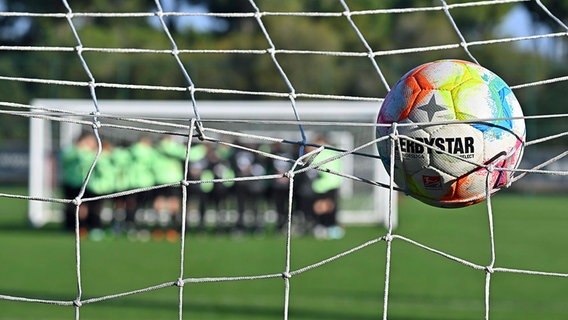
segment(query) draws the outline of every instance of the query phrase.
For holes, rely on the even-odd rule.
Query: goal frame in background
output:
[[[57,161],[56,150],[61,150],[70,145],[81,132],[80,125],[59,119],[58,141],[52,137],[53,133],[52,120],[33,117],[30,120],[30,142],[29,196],[40,199],[53,197],[58,180],[56,175]],[[322,126],[322,110],[325,110],[325,124],[343,124],[348,125],[327,133],[340,147],[350,150],[356,147],[353,135],[349,131],[349,124],[368,125],[368,141],[373,139],[375,129],[372,125],[382,103],[378,101],[297,101],[297,111],[303,123],[311,122],[315,128]],[[296,130],[293,137],[290,130],[295,120],[290,108],[290,101],[221,101],[199,101],[198,107],[201,121],[222,121],[229,124],[233,121],[245,120],[254,125],[254,121],[289,121],[288,130],[273,129],[268,136],[267,131],[251,129],[246,132],[276,138],[301,139]],[[189,122],[192,115],[191,106],[188,101],[160,100],[99,100],[100,116],[124,117],[139,120],[176,119]],[[339,210],[338,215],[339,222],[348,225],[378,224],[389,227],[389,188],[375,187],[372,190],[372,207],[367,210]],[[61,110],[60,117],[70,119],[91,116],[93,100],[83,99],[35,99],[30,103],[40,115],[48,110]],[[29,201],[28,219],[32,226],[41,227],[47,223],[61,221],[61,209],[46,201]],[[372,168],[372,180],[388,185],[389,175],[378,158]],[[350,197],[353,193],[354,180],[344,179],[340,191],[341,197]],[[342,172],[352,176],[357,159],[345,156],[342,161],[344,169]],[[394,227],[398,222],[396,197],[390,218]]]
[[[71,6],[64,0],[64,4],[68,7],[68,13],[56,13],[52,15],[67,20],[75,35],[77,47],[24,47],[4,48],[4,50],[27,50],[76,52],[89,78],[89,82],[68,81],[52,79],[27,78],[19,74],[15,77],[1,76],[2,80],[50,84],[78,85],[91,90],[92,99],[84,100],[80,103],[76,100],[59,100],[49,102],[45,100],[36,100],[32,103],[31,122],[30,142],[31,152],[30,181],[36,182],[30,189],[28,198],[30,205],[30,221],[38,226],[49,220],[50,215],[45,207],[40,210],[31,210],[36,205],[47,206],[54,204],[50,200],[57,200],[56,206],[66,199],[52,198],[45,191],[54,187],[54,179],[51,175],[55,166],[53,150],[54,145],[52,121],[62,124],[58,135],[64,138],[57,141],[72,141],[74,130],[66,124],[81,125],[99,134],[96,118],[104,119],[106,126],[106,116],[120,116],[118,109],[106,109],[107,101],[98,100],[96,92],[99,87],[118,88],[132,88],[150,89],[152,86],[132,86],[128,84],[100,83],[91,74],[87,60],[83,59],[82,53],[89,50],[100,52],[108,50],[119,53],[136,52],[155,52],[134,48],[90,48],[83,45],[73,20],[81,15],[90,16],[98,15],[103,13],[73,13]],[[373,190],[377,192],[384,191],[385,198],[375,197],[375,203],[387,207],[385,211],[394,216],[390,221],[382,219],[388,230],[384,235],[310,265],[294,270],[290,266],[290,240],[290,226],[286,235],[286,265],[283,272],[265,275],[209,278],[186,278],[184,266],[185,229],[182,227],[180,258],[180,273],[177,281],[164,283],[142,289],[89,299],[83,299],[81,285],[81,240],[78,222],[75,234],[75,244],[77,279],[77,298],[73,301],[40,300],[23,297],[4,296],[0,298],[8,300],[45,303],[71,306],[75,308],[77,320],[82,305],[173,286],[179,287],[179,319],[183,317],[183,285],[189,283],[218,281],[219,282],[274,278],[283,278],[286,290],[284,297],[284,318],[288,320],[288,314],[290,299],[290,278],[323,265],[366,247],[383,241],[386,247],[385,282],[383,305],[383,319],[387,319],[388,310],[393,307],[389,303],[389,294],[391,271],[391,250],[393,241],[402,242],[437,255],[449,262],[458,262],[474,270],[485,274],[485,318],[489,319],[491,278],[493,273],[514,273],[563,277],[568,278],[568,274],[505,268],[495,264],[495,257],[491,197],[487,198],[488,215],[490,223],[491,260],[489,264],[477,264],[427,245],[411,238],[392,232],[396,222],[396,211],[392,200],[396,200],[393,189],[393,179],[382,179],[389,182],[390,190],[375,185]],[[460,6],[474,5],[470,3],[449,5],[443,0],[439,1],[442,5],[434,7],[394,9],[382,11],[386,13],[408,12],[419,10],[428,11],[435,10],[445,13],[462,42],[428,47],[401,48],[385,51],[374,51],[364,38],[365,32],[360,32],[351,15],[372,13],[369,11],[352,12],[343,0],[344,11],[333,12],[328,15],[346,20],[357,34],[365,49],[356,52],[304,51],[287,50],[274,45],[268,31],[262,22],[268,11],[263,11],[251,0],[252,11],[235,15],[235,17],[247,17],[256,19],[269,45],[269,49],[253,52],[271,58],[288,88],[288,91],[276,93],[260,92],[265,99],[290,97],[282,109],[290,123],[295,122],[297,126],[312,121],[322,121],[318,116],[325,112],[325,121],[345,122],[350,120],[344,117],[354,110],[346,106],[352,102],[313,101],[316,104],[325,105],[324,112],[320,109],[311,114],[303,106],[304,102],[298,98],[335,99],[367,99],[373,101],[367,102],[372,106],[364,121],[369,127],[369,137],[373,137],[371,121],[376,118],[381,99],[356,97],[332,96],[316,94],[298,93],[277,58],[281,54],[333,54],[349,57],[361,57],[370,61],[368,68],[374,69],[388,91],[389,87],[379,67],[378,56],[440,50],[461,49],[475,62],[475,57],[469,51],[470,46],[477,46],[495,43],[534,39],[546,36],[536,36],[470,41],[463,37],[460,30],[454,22],[450,10]],[[170,40],[171,49],[161,51],[161,54],[172,54],[186,79],[180,91],[189,91],[192,101],[181,101],[180,114],[184,116],[193,129],[194,119],[189,119],[195,116],[204,121],[218,119],[209,113],[208,101],[196,100],[194,94],[200,90],[210,93],[236,93],[243,96],[249,93],[215,88],[195,87],[189,73],[183,64],[179,54],[187,49],[176,45],[163,18],[179,14],[196,15],[191,13],[165,12],[161,9],[160,1],[156,1],[158,8],[155,12],[133,13],[125,14],[125,16],[141,15],[147,17],[159,17],[163,30]],[[135,111],[125,111],[124,117],[134,119],[152,119],[152,117],[174,117],[178,114],[168,115],[162,104],[158,109],[155,104],[160,101],[151,101],[153,108],[140,108],[144,101],[128,101],[136,103],[137,108],[128,108]],[[262,119],[252,119],[259,122],[269,119],[276,119],[276,115],[269,115],[263,112],[276,110],[276,108],[265,108],[249,114],[236,114],[241,108],[236,108],[221,113],[218,123],[225,123],[231,119],[246,118],[262,115]],[[511,87],[517,89],[566,80],[566,76],[521,84]],[[525,173],[547,173],[541,169],[544,165],[523,171]],[[376,209],[371,211],[374,222],[379,222],[378,214],[382,211]],[[231,53],[235,50],[211,50],[212,53]],[[545,37],[566,37],[566,32],[547,36]],[[146,109],[152,109],[157,115],[145,115]],[[292,17],[306,14],[303,12],[287,13]],[[337,113],[331,112],[330,106],[337,103]],[[270,102],[256,102],[242,101],[247,105],[259,103],[265,104]],[[187,187],[183,181],[180,188],[186,193]],[[381,181],[373,176],[365,176],[369,180]],[[503,0],[502,2],[519,2],[523,0]],[[381,162],[376,161],[378,169],[383,169]],[[487,3],[500,2],[496,1],[479,1],[479,3]],[[299,119],[292,115],[296,110],[299,114]],[[222,16],[225,14],[213,13],[210,16]],[[270,137],[278,137],[277,133],[271,132]],[[284,11],[271,14],[287,15]],[[327,13],[311,12],[315,16]],[[143,131],[142,124],[135,131]],[[82,119],[81,123],[72,120],[76,118]],[[295,172],[290,172],[291,182]],[[78,196],[77,208],[82,196]],[[187,137],[188,129],[182,134]],[[194,112],[193,108],[197,108],[200,112]],[[300,129],[294,133],[299,136]],[[213,104],[227,103],[218,101]],[[242,53],[251,53],[248,49]],[[290,201],[292,201],[292,192],[290,192]],[[393,134],[392,139],[399,138]],[[97,164],[95,160],[92,169]],[[83,108],[77,109],[79,104]],[[200,85],[199,80],[195,84]]]

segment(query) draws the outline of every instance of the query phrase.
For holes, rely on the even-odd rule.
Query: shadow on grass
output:
[[[188,301],[183,304],[184,316],[189,318],[226,319],[284,319],[284,314],[283,306],[257,306],[253,306],[207,302]],[[170,301],[164,300],[151,300],[146,298],[130,296],[130,297],[83,305],[83,308],[89,308],[89,314],[93,316],[100,313],[95,310],[101,308],[100,315],[108,319],[122,319],[121,310],[131,315],[133,309],[140,311],[140,319],[149,319],[158,314],[163,315],[163,311],[170,311],[175,315],[178,311],[178,304],[175,298]],[[349,310],[339,311],[337,309],[331,310],[326,305],[315,305],[311,308],[302,307],[298,309],[292,305],[289,311],[289,315],[291,319],[332,320],[342,320],[346,319],[361,320],[374,320],[382,318],[381,312],[382,304],[377,303],[377,314],[369,314],[355,313]],[[4,293],[0,287],[0,295],[64,301],[70,301],[75,298],[60,292],[12,290]],[[404,317],[388,316],[392,320],[435,320],[435,318],[426,318],[418,315],[414,317]],[[10,302],[16,304],[20,304],[25,309],[29,302]],[[61,308],[74,308],[71,306],[64,306]]]

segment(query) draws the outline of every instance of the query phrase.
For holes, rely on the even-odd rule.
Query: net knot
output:
[[[185,180],[183,180],[181,181],[181,185],[182,185],[186,187],[188,187],[190,185],[189,181]]]
[[[385,241],[390,242],[392,242],[393,238],[394,237],[390,234],[388,234],[383,237]]]
[[[201,122],[196,122],[195,126],[196,134],[197,132],[197,137],[200,141],[204,141],[205,140],[205,136]]]
[[[175,286],[179,287],[183,287],[184,285],[184,281],[180,278],[178,278],[174,284],[175,284]]]
[[[282,275],[283,278],[285,279],[289,279],[293,276],[288,272],[283,272]]]
[[[293,179],[295,174],[293,173],[295,172],[289,171],[284,173],[283,172],[283,176],[289,179]]]
[[[94,121],[92,125],[93,129],[100,129],[102,126],[101,122],[99,121]]]
[[[76,206],[79,206],[82,202],[81,198],[77,197],[72,200],[72,204]]]
[[[487,273],[493,274],[494,272],[494,270],[492,266],[486,266],[485,269]]]
[[[397,141],[399,138],[398,134],[394,133],[390,133],[392,134],[389,134],[389,138],[393,140],[393,141]]]
[[[82,306],[82,302],[79,300],[75,300],[74,299],[73,304],[75,307],[80,307]]]

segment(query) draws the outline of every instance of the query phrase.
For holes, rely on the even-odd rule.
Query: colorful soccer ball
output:
[[[377,143],[378,150],[385,167],[389,173],[391,158],[391,140],[395,147],[394,162],[394,180],[399,187],[410,195],[428,204],[441,207],[462,207],[485,200],[488,178],[491,194],[510,183],[512,172],[499,169],[515,169],[520,161],[525,141],[525,126],[520,105],[508,85],[494,73],[474,63],[456,60],[443,60],[424,64],[413,69],[403,76],[386,96],[379,113],[377,123],[392,126],[377,126],[376,137],[390,137]]]

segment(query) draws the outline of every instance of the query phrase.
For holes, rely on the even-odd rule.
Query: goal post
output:
[[[333,146],[339,150],[350,150],[363,143],[373,139],[375,129],[372,125],[380,107],[379,101],[297,101],[296,105],[301,122],[309,136],[319,133],[325,133]],[[290,102],[282,101],[200,101],[198,105],[200,118],[204,123],[221,124],[223,128],[229,128],[258,136],[283,138],[289,141],[301,140],[295,122],[294,114],[290,110]],[[57,169],[57,153],[72,144],[84,128],[74,122],[61,120],[55,121],[31,117],[30,122],[30,160],[29,183],[30,196],[40,198],[52,197],[57,188],[58,178]],[[338,213],[338,219],[343,224],[382,224],[388,227],[389,189],[358,184],[350,179],[344,179],[340,188],[341,203],[345,203]],[[181,122],[187,123],[194,116],[189,101],[149,100],[103,100],[98,102],[101,117],[107,117],[139,120]],[[380,162],[375,160],[377,156],[374,146],[367,151],[370,157],[360,156],[346,156],[342,158],[343,173],[372,179],[383,184],[388,184],[389,176]],[[51,112],[57,114],[58,110],[65,111],[60,115],[69,119],[89,117],[92,113],[92,100],[52,99],[36,99],[31,104],[39,114]],[[62,207],[43,201],[31,201],[29,205],[28,217],[31,224],[36,227],[40,227],[47,223],[60,220]],[[393,225],[397,223],[396,202],[391,216]],[[248,121],[246,125],[239,126],[240,121]],[[133,136],[141,133],[129,132]],[[357,200],[349,201],[354,196]]]

